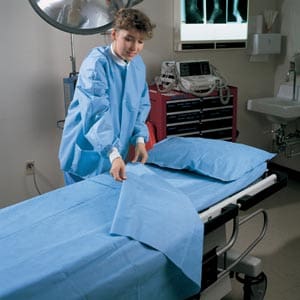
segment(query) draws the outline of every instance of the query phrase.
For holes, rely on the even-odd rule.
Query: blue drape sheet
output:
[[[179,171],[165,168],[161,168],[153,165],[149,165],[148,168],[159,176],[160,176],[171,185],[174,186],[188,196],[196,210],[200,212],[237,192],[245,188],[262,176],[267,171],[267,163],[262,163],[236,180],[227,182],[202,175],[200,175],[187,171]]]
[[[200,284],[201,280],[202,249],[203,243],[203,225],[189,198],[182,192],[164,180],[163,177],[157,175],[141,164],[127,166],[128,179],[123,184],[117,208],[111,229],[111,233],[127,236],[151,246],[163,253],[191,279],[197,284]]]
[[[197,292],[200,288],[203,228],[195,209],[187,196],[143,165],[137,164],[128,166],[128,179],[123,183],[115,182],[107,173],[85,181],[53,191],[10,207],[0,210],[0,299],[6,300],[31,299],[65,299],[182,299]]]

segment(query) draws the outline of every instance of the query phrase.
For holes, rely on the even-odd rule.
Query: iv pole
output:
[[[71,62],[72,72],[71,71],[70,76],[74,76],[77,75],[76,68],[76,62],[74,46],[74,37],[73,33],[70,34],[71,50],[71,54],[70,58]]]
[[[64,89],[64,96],[65,116],[67,113],[68,107],[72,99],[74,92],[77,79],[78,73],[76,70],[76,62],[74,44],[74,34],[70,32],[70,37],[71,53],[70,58],[72,71],[69,73],[69,77],[63,79]],[[60,120],[58,121],[57,122],[57,127],[61,129],[63,129],[64,123],[65,120]]]

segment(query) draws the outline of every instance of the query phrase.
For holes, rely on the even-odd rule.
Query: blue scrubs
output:
[[[68,114],[66,118],[59,153],[60,166],[63,171],[81,178],[86,178],[94,176],[109,170],[111,166],[109,159],[109,154],[113,147],[117,148],[123,159],[127,156],[129,144],[135,144],[138,137],[143,137],[147,142],[148,138],[148,131],[145,122],[150,109],[150,105],[145,66],[141,56],[137,56],[128,64],[116,57],[109,46],[94,48],[82,63],[73,99],[69,107]]]

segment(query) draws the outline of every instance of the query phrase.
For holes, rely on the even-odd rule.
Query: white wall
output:
[[[1,143],[0,160],[1,164],[0,173],[0,208],[36,195],[31,176],[24,176],[24,169],[25,161],[31,159],[35,160],[37,171],[37,181],[41,191],[45,192],[64,185],[57,158],[57,154],[61,132],[56,126],[56,121],[64,118],[64,111],[62,79],[71,71],[70,56],[70,35],[57,30],[49,25],[37,16],[27,1],[11,0],[0,2],[0,63],[1,69],[0,92],[0,131]],[[274,89],[274,77],[277,62],[273,59],[266,63],[250,63],[246,54],[246,50],[226,50],[177,53],[173,52],[173,0],[145,0],[136,7],[146,12],[157,26],[154,38],[146,43],[146,47],[143,53],[144,59],[148,67],[148,78],[149,82],[159,73],[161,61],[168,59],[191,59],[196,58],[209,59],[220,71],[230,84],[236,85],[239,89],[238,126],[240,133],[239,141],[265,148],[269,147],[269,136],[260,133],[268,129],[269,124],[262,118],[246,111],[246,102],[249,98],[266,96],[272,94]],[[91,36],[75,36],[77,67],[92,46],[105,43],[104,39],[99,35]],[[250,15],[257,15],[267,8],[277,9],[277,0],[250,0]]]
[[[28,1],[0,1],[0,60],[1,72],[0,89],[1,93],[0,104],[0,131],[1,143],[0,160],[1,164],[0,173],[0,207],[28,198],[37,194],[33,186],[32,176],[24,176],[25,160],[35,160],[37,172],[37,181],[41,191],[45,192],[61,186],[63,182],[57,159],[57,154],[61,131],[56,126],[56,121],[64,118],[64,111],[62,79],[71,72],[70,55],[70,35],[57,30],[50,26],[35,14]],[[79,37],[80,47],[78,54],[79,62],[90,48],[102,41],[98,35],[91,37]],[[75,45],[77,41],[75,37]]]

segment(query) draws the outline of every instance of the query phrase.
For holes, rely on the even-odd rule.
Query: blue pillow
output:
[[[164,167],[175,169],[184,169],[215,178],[224,181],[234,181],[261,164],[273,158],[275,154],[250,146],[243,144],[230,142],[222,140],[209,139],[205,138],[172,137],[161,141],[155,145],[149,152],[149,157],[147,162]]]

